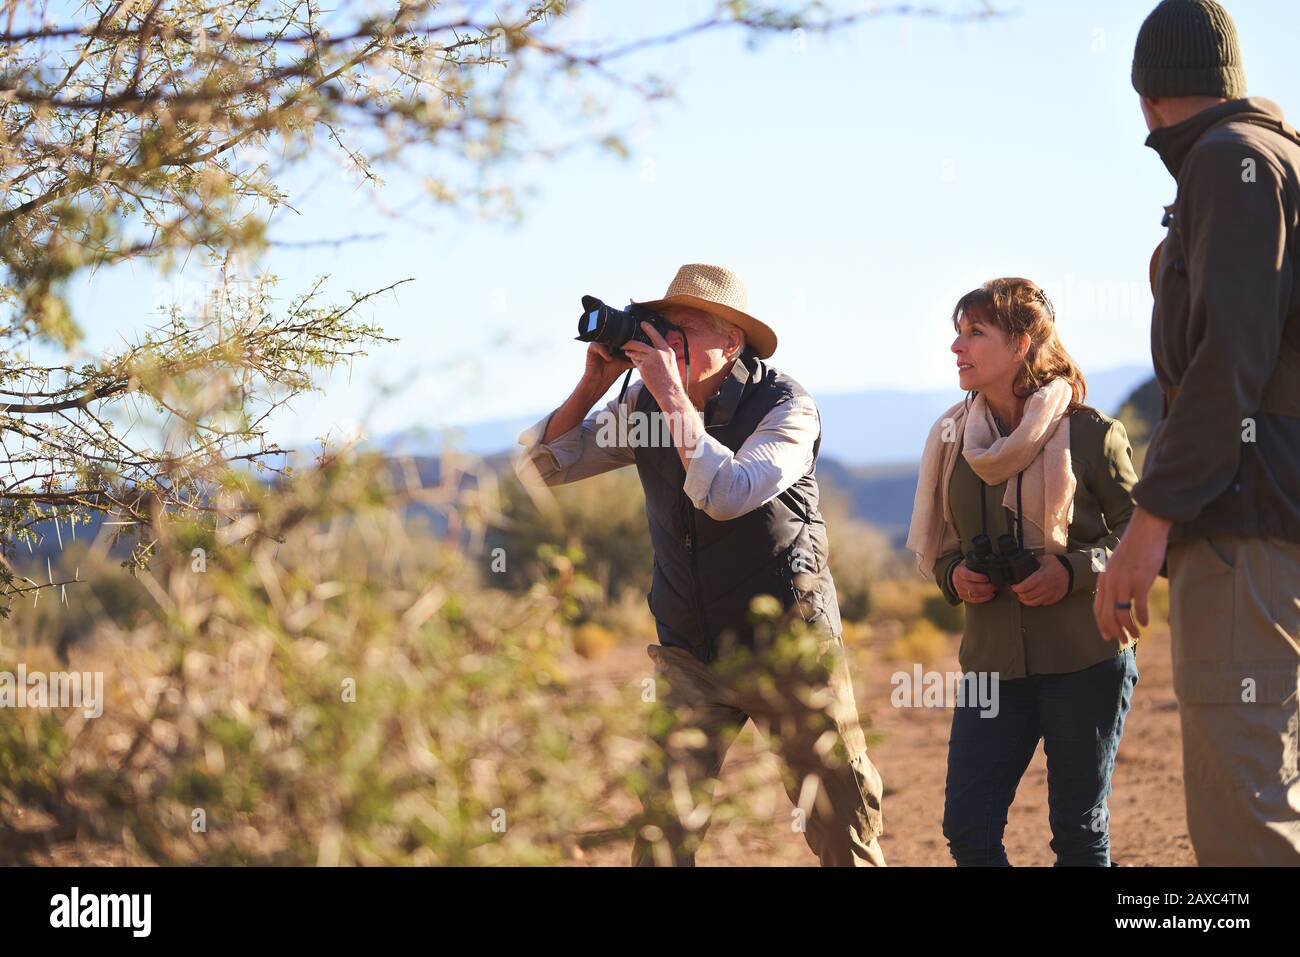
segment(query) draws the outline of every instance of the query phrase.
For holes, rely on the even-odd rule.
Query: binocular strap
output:
[[[1022,497],[1023,471],[1017,474],[1016,483],[1016,518],[1015,529],[1018,548],[1024,549],[1023,512]],[[988,487],[981,477],[981,498],[980,502],[981,510],[981,525],[983,534],[988,538],[987,517],[987,493]]]

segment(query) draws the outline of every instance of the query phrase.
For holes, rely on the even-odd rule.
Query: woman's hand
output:
[[[1045,606],[1054,604],[1066,597],[1069,589],[1069,574],[1060,560],[1054,555],[1044,555],[1038,557],[1040,569],[1018,584],[1010,586],[1023,606]]]
[[[970,570],[963,562],[959,562],[955,567],[952,573],[952,581],[954,590],[962,601],[971,604],[981,604],[992,600],[996,593],[996,589],[990,584],[987,576]]]

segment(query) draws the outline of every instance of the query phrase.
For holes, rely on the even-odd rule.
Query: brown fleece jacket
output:
[[[1168,234],[1159,255],[1151,336],[1156,376],[1165,396],[1165,414],[1152,436],[1142,477],[1132,495],[1146,511],[1174,522],[1171,542],[1217,535],[1272,536],[1300,543],[1300,232],[1300,136],[1285,123],[1281,110],[1267,99],[1249,98],[1221,103],[1181,123],[1154,131],[1148,139],[1178,182],[1177,200],[1167,213]]]

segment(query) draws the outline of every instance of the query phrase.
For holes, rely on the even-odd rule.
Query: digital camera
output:
[[[602,343],[614,358],[624,358],[622,347],[631,340],[639,341],[648,345],[652,344],[641,326],[641,322],[648,322],[665,338],[672,327],[662,315],[644,306],[633,303],[625,310],[617,309],[592,296],[582,296],[583,311],[578,321],[577,341]]]

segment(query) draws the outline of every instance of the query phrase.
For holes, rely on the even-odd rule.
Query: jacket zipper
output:
[[[684,545],[690,560],[692,600],[703,639],[711,655],[715,652],[702,601],[698,570],[698,563],[695,547],[697,532],[693,504],[683,496],[686,522]]]

